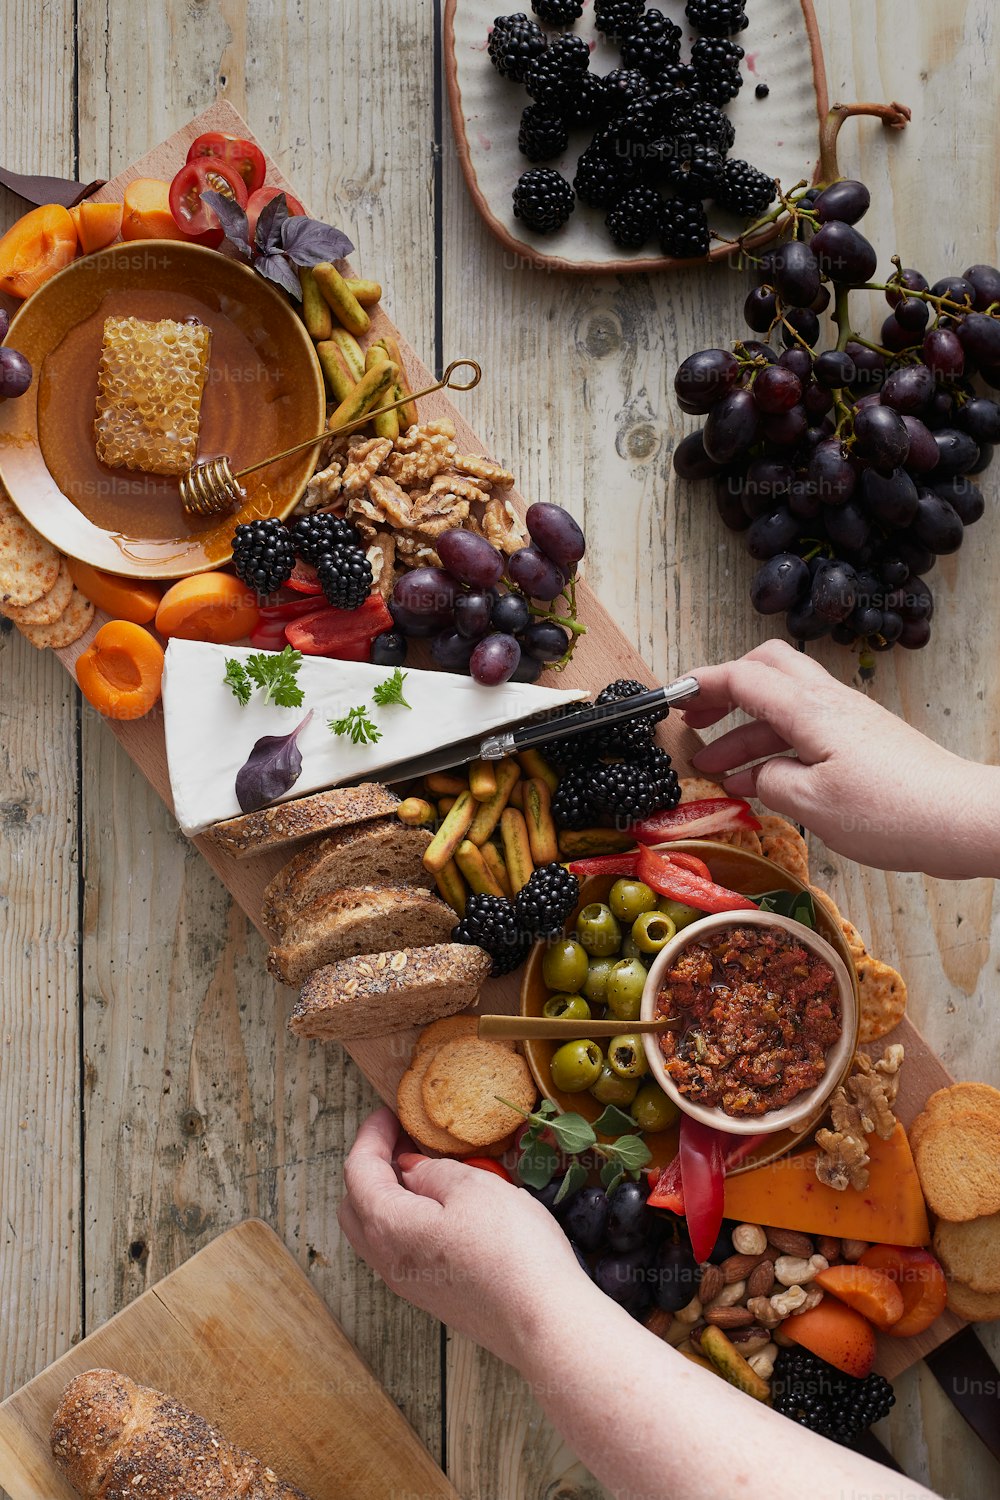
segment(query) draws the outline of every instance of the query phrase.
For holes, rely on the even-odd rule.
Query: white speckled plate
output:
[[[504,6],[496,0],[447,0],[444,27],[445,63],[453,127],[464,175],[475,205],[496,237],[525,265],[578,273],[662,270],[690,266],[693,262],[620,249],[606,234],[603,212],[578,202],[568,225],[556,234],[544,237],[527,230],[512,215],[511,194],[519,175],[531,165],[516,148],[520,112],[530,101],[522,86],[501,78],[491,66],[486,49],[488,32],[497,13],[531,8],[527,2]],[[812,0],[746,0],[750,26],[735,39],[745,48],[744,87],[727,109],[737,129],[732,155],[745,159],[790,186],[813,175],[818,154],[818,127],[828,107],[824,66]],[[592,0],[585,0],[584,14],[572,29],[592,46],[591,69],[602,75],[621,65],[618,50],[594,28]],[[593,130],[572,131],[567,153],[548,164],[572,180],[577,159]],[[658,0],[658,6],[685,29],[684,57],[695,35],[685,19],[683,0]],[[746,227],[730,214],[710,209],[710,227],[729,239]],[[755,97],[755,84],[766,81],[770,95],[761,101]],[[729,247],[718,243],[709,258],[725,258]]]

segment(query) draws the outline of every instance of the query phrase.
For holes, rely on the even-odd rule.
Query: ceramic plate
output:
[[[707,841],[685,840],[672,847],[701,857],[708,865],[715,882],[751,896],[772,890],[804,891],[808,888],[785,870],[763,857],[725,845]],[[603,1109],[588,1092],[570,1094],[555,1089],[551,1081],[550,1064],[558,1042],[531,1039],[523,1043],[525,1056],[542,1096],[553,1100],[562,1110],[576,1112],[593,1121]],[[815,1130],[826,1111],[825,1103],[811,1119],[795,1129],[775,1133],[732,1172],[736,1174],[776,1159],[800,1143]],[[818,931],[833,947],[844,962],[854,982],[856,1004],[854,1044],[848,1055],[842,1078],[849,1072],[857,1046],[860,1005],[855,967],[842,931],[819,901],[815,906]],[[532,950],[523,975],[521,995],[521,1015],[540,1017],[549,992],[542,977],[542,960],[546,945],[539,943]],[[677,1154],[678,1134],[677,1128],[645,1137],[656,1167],[664,1166]],[[606,900],[615,877],[601,876],[584,881],[577,911],[589,902]],[[566,924],[566,930],[572,932],[576,911]]]
[[[209,374],[202,399],[199,458],[228,453],[236,470],[322,430],[326,413],[322,376],[309,335],[288,298],[247,267],[212,250],[179,242],[150,240],[119,244],[73,263],[34,294],[12,320],[10,342],[30,359],[36,377],[26,396],[0,404],[0,478],[26,518],[62,552],[108,571],[139,578],[175,578],[218,566],[230,559],[233,528],[239,520],[287,515],[298,501],[315,463],[310,450],[245,479],[246,500],[239,512],[198,521],[188,518],[181,507],[177,478],[104,467],[96,458],[93,429],[104,318],[123,314],[151,320],[197,318],[212,329]]]
[[[518,177],[532,165],[516,149],[520,112],[530,101],[522,86],[498,76],[486,52],[488,30],[500,11],[495,0],[447,0],[444,32],[446,69],[453,128],[466,182],[476,207],[518,264],[587,273],[681,268],[693,262],[650,255],[651,246],[631,252],[614,245],[604,228],[604,212],[578,202],[567,227],[546,237],[527,230],[512,215],[511,194]],[[750,26],[735,39],[745,49],[743,88],[726,110],[736,128],[735,157],[746,159],[790,187],[802,179],[812,179],[818,153],[818,125],[827,108],[826,83],[812,0],[750,0]],[[592,0],[585,0],[584,13],[572,29],[591,45],[591,70],[602,75],[621,65],[619,53],[594,27]],[[557,168],[572,182],[577,158],[593,133],[592,128],[572,132],[567,153],[541,165]],[[684,15],[683,0],[657,0],[658,7],[683,28],[682,58],[688,55],[694,34]],[[746,226],[721,210],[709,209],[709,226],[730,240]],[[765,81],[771,91],[765,100],[755,98],[755,85]],[[730,251],[722,243],[713,249],[711,259],[724,258]]]

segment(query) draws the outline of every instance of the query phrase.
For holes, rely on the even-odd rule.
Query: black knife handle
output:
[[[995,1458],[1000,1459],[1000,1422],[998,1418],[998,1398],[1000,1394],[1000,1373],[971,1326],[963,1329],[925,1357],[926,1363],[950,1401]]]

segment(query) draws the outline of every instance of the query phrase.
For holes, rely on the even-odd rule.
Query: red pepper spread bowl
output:
[[[642,1034],[649,1069],[662,1089],[683,1113],[717,1130],[740,1136],[791,1130],[816,1117],[844,1074],[857,1045],[858,1015],[854,982],[847,965],[830,943],[810,927],[774,912],[739,910],[710,915],[685,927],[660,951],[648,971],[640,1008],[641,1020],[672,1018],[674,1024],[664,1032]]]

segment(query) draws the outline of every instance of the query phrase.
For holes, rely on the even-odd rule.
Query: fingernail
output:
[[[416,1165],[428,1159],[419,1153],[406,1152],[401,1154],[397,1158],[397,1164],[401,1171],[405,1172],[411,1169]]]

